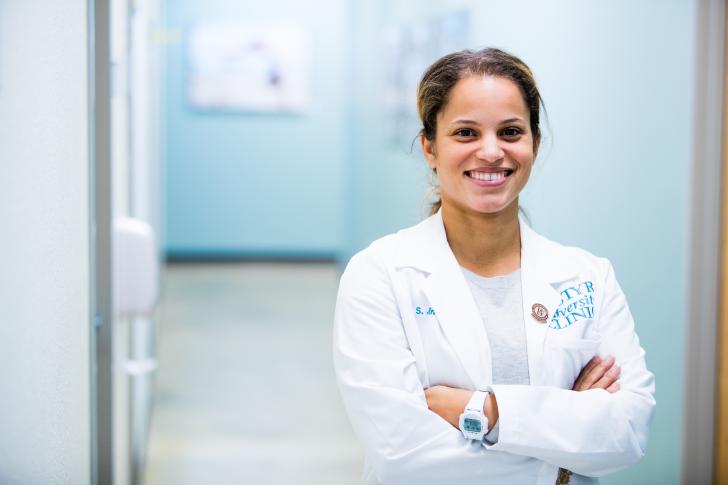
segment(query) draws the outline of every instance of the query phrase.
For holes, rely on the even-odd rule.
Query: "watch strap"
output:
[[[484,405],[489,391],[475,391],[471,397],[465,409],[469,411],[473,411],[477,412],[484,413]]]

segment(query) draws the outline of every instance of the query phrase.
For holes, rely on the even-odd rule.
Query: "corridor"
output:
[[[231,264],[176,264],[168,267],[161,309],[161,321],[158,340],[160,365],[155,390],[146,481],[147,485],[224,484],[257,484],[343,485],[357,483],[361,467],[361,452],[350,429],[335,384],[331,360],[331,331],[334,302],[339,273],[334,264],[235,263]]]

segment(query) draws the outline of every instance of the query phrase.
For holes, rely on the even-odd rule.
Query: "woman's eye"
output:
[[[503,136],[513,138],[511,137],[516,137],[522,134],[521,130],[519,128],[511,127],[503,130],[502,133]]]
[[[462,137],[471,137],[475,136],[475,131],[471,129],[467,128],[462,128],[464,129],[460,129],[455,132],[455,135]]]

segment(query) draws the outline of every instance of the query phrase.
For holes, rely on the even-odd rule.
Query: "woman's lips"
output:
[[[508,178],[515,170],[510,169],[504,169],[496,171],[490,170],[489,172],[476,170],[466,171],[465,174],[471,181],[480,186],[491,187],[496,187],[504,184]]]

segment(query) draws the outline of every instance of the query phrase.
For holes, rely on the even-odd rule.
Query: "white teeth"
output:
[[[478,180],[489,181],[498,181],[506,177],[506,171],[498,172],[486,172],[470,171],[469,173],[470,177]]]

